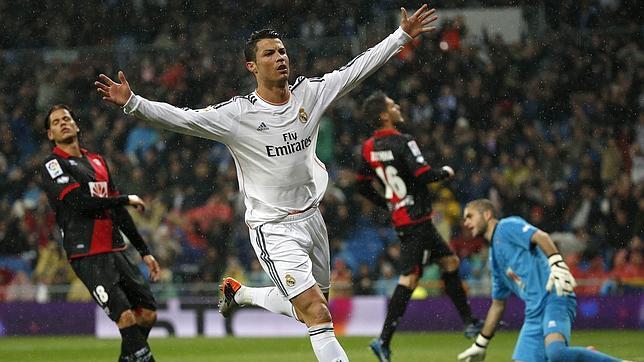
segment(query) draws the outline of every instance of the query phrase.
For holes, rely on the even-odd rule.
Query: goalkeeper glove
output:
[[[551,271],[546,287],[547,291],[550,292],[554,285],[557,296],[567,296],[573,293],[573,289],[577,284],[567,265],[563,260],[562,256],[558,253],[556,253],[547,258],[550,265]]]
[[[492,338],[490,337],[486,337],[479,333],[474,343],[467,349],[463,352],[458,355],[457,359],[462,362],[480,362],[485,360],[486,350],[487,346]]]

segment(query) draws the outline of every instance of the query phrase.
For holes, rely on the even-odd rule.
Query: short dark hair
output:
[[[50,117],[53,112],[57,110],[63,109],[68,111],[76,123],[78,120],[76,116],[72,110],[71,107],[65,104],[56,104],[51,107],[48,112],[44,120],[44,127],[47,132],[50,128]]]
[[[488,199],[483,198],[479,199],[473,200],[466,204],[465,208],[473,208],[477,210],[478,212],[482,213],[486,211],[491,211],[493,219],[494,218],[496,218],[497,213],[494,204]]]
[[[245,61],[256,61],[257,44],[260,40],[265,39],[270,39],[281,38],[281,35],[276,31],[270,28],[266,28],[253,32],[246,42],[244,50]]]
[[[381,125],[380,114],[387,111],[387,106],[386,102],[387,96],[383,91],[376,91],[367,97],[363,104],[363,112],[364,116],[370,123],[374,128],[379,128]]]

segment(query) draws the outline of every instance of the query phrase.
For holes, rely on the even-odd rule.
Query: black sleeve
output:
[[[371,180],[362,178],[357,180],[356,184],[356,188],[359,193],[366,198],[376,205],[383,208],[387,208],[387,203],[386,199],[377,192],[372,185]]]
[[[42,185],[50,200],[58,203],[62,202],[66,206],[70,207],[82,212],[98,211],[126,205],[129,201],[127,196],[108,197],[108,198],[93,197],[81,191],[80,184],[66,168],[67,166],[63,161],[58,161],[55,157],[45,160],[41,168],[41,173]]]
[[[432,169],[430,168],[425,171],[421,173],[416,176],[418,180],[422,183],[430,183],[442,180],[450,177],[448,172],[442,169],[438,170]]]
[[[114,221],[120,229],[127,237],[130,241],[133,246],[135,247],[142,257],[150,254],[150,251],[148,247],[140,234],[137,229],[131,216],[128,212],[124,207],[118,207],[113,210]]]
[[[116,208],[124,206],[128,204],[129,200],[127,195],[122,195],[114,197],[94,197],[84,194],[79,187],[76,187],[65,195],[63,197],[62,201],[68,206],[81,211],[97,211]]]
[[[425,184],[434,182],[449,178],[449,173],[446,171],[441,169],[437,170],[433,169],[426,161],[416,142],[413,138],[408,137],[401,153],[403,154],[404,160],[407,166],[413,173],[419,183]]]

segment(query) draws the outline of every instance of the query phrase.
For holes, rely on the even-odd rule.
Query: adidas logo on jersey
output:
[[[265,131],[269,129],[269,127],[263,122],[258,126],[257,131]]]

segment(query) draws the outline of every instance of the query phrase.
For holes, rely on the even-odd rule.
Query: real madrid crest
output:
[[[306,123],[308,120],[308,115],[304,109],[305,108],[300,108],[299,111],[299,119],[302,123]]]
[[[285,277],[285,281],[287,285],[287,286],[292,287],[295,285],[296,281],[294,277],[289,274],[286,274]]]

